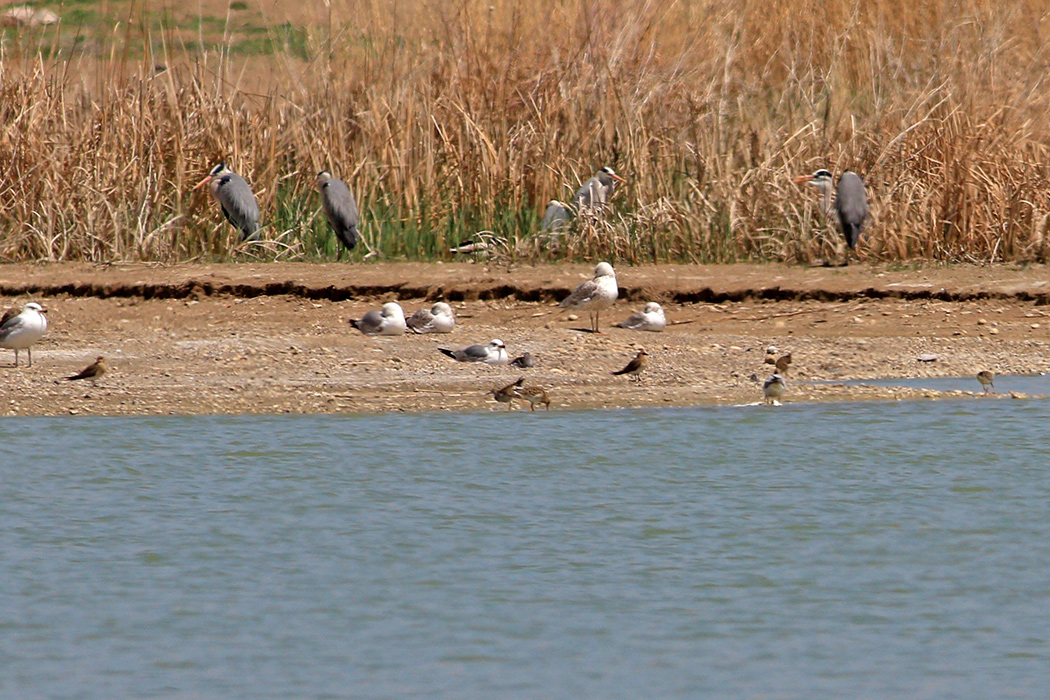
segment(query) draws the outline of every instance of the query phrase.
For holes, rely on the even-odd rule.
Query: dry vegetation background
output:
[[[484,230],[540,257],[601,258],[616,262],[778,260],[802,262],[832,255],[837,238],[819,217],[815,190],[791,184],[792,176],[821,168],[857,170],[867,181],[874,219],[860,245],[867,260],[1038,260],[1047,256],[1050,203],[1050,10],[1046,1],[746,0],[675,2],[564,0],[407,0],[194,4],[196,19],[160,5],[130,1],[105,3],[75,22],[64,5],[51,6],[64,18],[58,26],[3,32],[0,63],[0,258],[7,260],[219,260],[234,256],[312,260],[335,253],[311,188],[315,172],[328,167],[351,183],[363,210],[365,237],[383,257],[447,258],[447,248]],[[560,249],[531,245],[547,199],[569,199],[581,181],[606,164],[628,178],[605,222],[579,224]],[[268,243],[233,252],[234,235],[204,191],[190,191],[213,164],[224,159],[252,183],[260,199]]]

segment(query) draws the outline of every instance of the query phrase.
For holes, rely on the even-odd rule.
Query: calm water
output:
[[[969,401],[634,411],[242,418],[10,419],[0,420],[0,698],[575,698],[1045,698],[1050,686],[1050,451],[1050,401]]]

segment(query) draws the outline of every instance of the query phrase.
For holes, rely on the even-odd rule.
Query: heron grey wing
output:
[[[843,218],[853,224],[860,225],[868,215],[869,211],[865,187],[860,177],[852,172],[846,170],[840,178],[837,191],[836,207]]]
[[[571,213],[568,208],[563,203],[553,200],[548,205],[541,226],[541,230],[546,231],[556,231],[566,227],[571,222]]]
[[[578,305],[587,302],[594,296],[598,289],[598,284],[593,280],[588,280],[577,287],[566,299],[561,302],[560,306],[566,308]]]
[[[348,250],[352,250],[358,243],[358,237],[359,213],[355,199],[349,188],[341,179],[330,179],[323,185],[322,202],[326,216],[337,237]]]
[[[597,177],[592,177],[585,182],[576,193],[574,200],[578,206],[597,206],[605,203],[605,188]]]
[[[219,202],[228,221],[241,232],[243,240],[252,239],[258,231],[260,214],[257,201],[250,187],[245,179],[236,173],[231,173],[219,178],[215,193],[216,198]]]

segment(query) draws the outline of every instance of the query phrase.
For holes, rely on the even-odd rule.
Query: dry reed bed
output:
[[[247,177],[259,195],[270,242],[247,254],[288,259],[316,257],[326,236],[311,187],[313,174],[326,166],[350,181],[365,212],[365,235],[387,256],[441,257],[450,246],[483,229],[513,241],[532,237],[547,199],[565,199],[599,166],[609,164],[629,178],[606,221],[579,224],[559,251],[535,247],[532,254],[626,261],[810,260],[833,255],[837,241],[817,214],[815,193],[791,184],[791,176],[823,167],[856,170],[867,179],[874,218],[861,246],[868,259],[1020,260],[1046,257],[1050,198],[1050,89],[1045,85],[1050,9],[1034,0],[921,3],[769,0],[696,3],[470,0],[451,6],[410,0],[392,5],[336,2],[309,30],[313,59],[305,63],[282,53],[246,64],[221,53],[195,55],[166,41],[161,48],[168,71],[154,72],[156,37],[122,34],[123,49],[95,58],[40,59],[28,42],[0,56],[0,256],[7,260],[156,260],[221,259],[230,255],[234,236],[204,192],[190,189],[220,158]]]

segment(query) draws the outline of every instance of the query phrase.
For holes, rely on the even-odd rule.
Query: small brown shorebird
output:
[[[791,353],[787,353],[776,360],[775,365],[777,374],[786,375],[792,362],[792,357]]]
[[[523,387],[518,390],[518,398],[529,403],[530,410],[534,411],[537,403],[543,404],[548,411],[551,402],[547,393],[542,387],[534,386],[532,387]]]
[[[107,366],[103,356],[98,356],[94,362],[77,374],[65,378],[70,381],[90,379],[94,385],[107,371]]]
[[[509,362],[510,366],[521,368],[530,368],[534,366],[534,361],[529,351]]]
[[[611,374],[614,375],[630,375],[637,378],[646,367],[648,360],[648,353],[643,349],[639,349],[637,355],[622,369]]]
[[[994,376],[992,372],[984,370],[977,373],[977,378],[983,388],[985,393],[995,393],[994,391],[990,391],[990,389],[994,389],[994,383],[993,385]]]
[[[783,394],[786,389],[786,383],[784,378],[780,373],[775,373],[765,380],[763,386],[763,390],[766,403],[776,406],[780,405],[779,399]]]
[[[524,380],[524,376],[514,382],[499,389],[490,390],[488,393],[492,394],[497,402],[508,404],[508,411],[513,410],[513,400],[520,397],[518,392]]]

